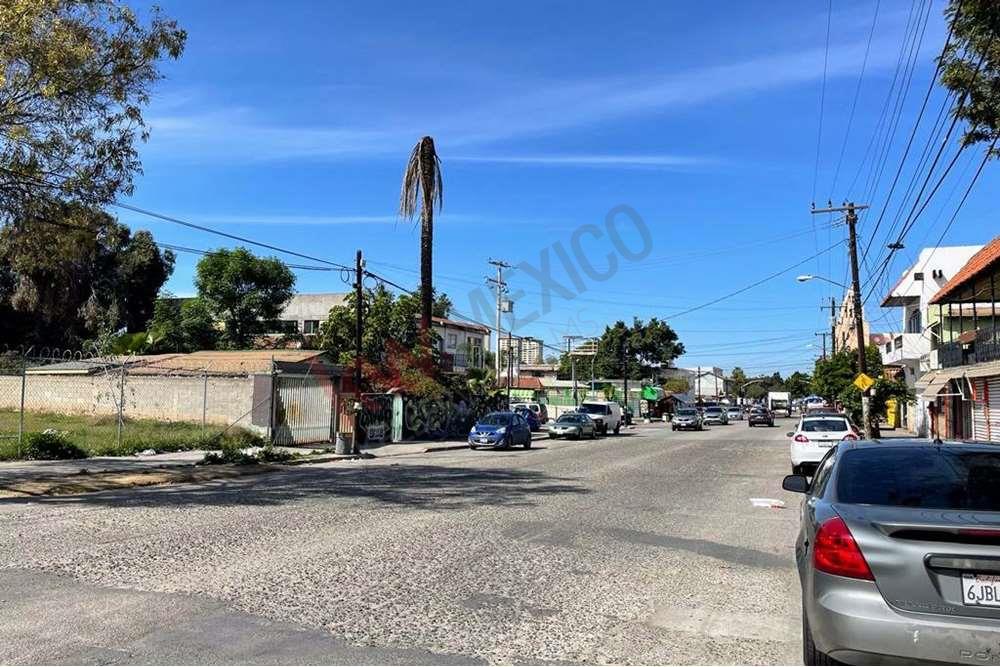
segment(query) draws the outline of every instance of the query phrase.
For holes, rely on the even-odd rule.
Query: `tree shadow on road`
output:
[[[544,496],[589,493],[575,478],[556,477],[534,470],[411,465],[367,466],[361,463],[351,463],[338,467],[298,467],[236,478],[199,483],[114,490],[68,496],[39,496],[0,499],[0,507],[15,504],[139,507],[190,506],[268,506],[319,498],[343,499],[349,511],[353,500],[447,511],[486,505],[532,507]]]

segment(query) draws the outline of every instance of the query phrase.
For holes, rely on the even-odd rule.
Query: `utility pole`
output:
[[[503,301],[502,295],[507,291],[507,285],[503,279],[503,270],[506,268],[512,268],[512,265],[502,260],[489,259],[488,263],[496,268],[496,278],[491,278],[487,277],[487,283],[494,285],[496,294],[496,337],[497,343],[495,353],[495,373],[498,383],[500,376],[501,369],[500,356],[500,341],[502,333],[501,322],[501,317]]]
[[[354,409],[355,419],[354,423],[352,449],[355,455],[360,453],[359,431],[360,427],[361,405],[362,361],[363,307],[363,289],[364,263],[362,250],[358,249],[356,253],[355,282],[356,311],[355,334],[355,350],[354,381],[356,397]]]
[[[866,354],[866,347],[864,339],[863,318],[857,250],[857,211],[867,209],[868,205],[856,205],[851,201],[840,207],[829,207],[825,209],[813,209],[812,214],[840,212],[846,213],[845,218],[849,233],[849,254],[851,269],[851,286],[858,360],[859,373],[867,373]],[[872,431],[869,415],[869,396],[867,391],[862,393],[862,416],[865,439],[872,439]]]
[[[826,348],[826,338],[828,334],[827,332],[819,332],[814,335],[822,337],[822,357],[825,361],[827,359]]]
[[[573,354],[572,347],[572,341],[583,338],[583,336],[575,335],[564,335],[563,337],[566,343],[567,354],[570,356],[571,364],[573,395],[574,404],[577,408],[579,404],[578,393],[578,389],[576,373],[576,355]]]
[[[623,346],[624,357],[623,362],[623,366],[624,370],[623,375],[624,408],[623,417],[623,423],[629,426],[630,422],[628,416],[628,386],[629,364],[628,365],[629,355],[628,343],[627,339]]]
[[[831,356],[836,355],[836,303],[834,297],[830,296],[830,325],[831,347]]]
[[[508,357],[507,366],[507,406],[510,410],[512,375],[512,353],[513,349],[512,342],[512,335],[509,330],[507,339],[508,343],[507,348]]]

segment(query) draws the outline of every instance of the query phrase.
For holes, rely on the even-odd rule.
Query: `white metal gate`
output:
[[[337,415],[335,378],[319,375],[290,375],[280,374],[275,377],[273,420],[274,425],[272,443],[282,445],[292,445],[332,441],[335,431],[335,415]]]
[[[990,442],[1000,442],[1000,377],[989,377],[973,379],[974,398],[972,412],[973,439]]]

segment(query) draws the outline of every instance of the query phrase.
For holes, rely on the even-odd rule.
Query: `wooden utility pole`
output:
[[[498,384],[499,383],[501,368],[500,341],[502,332],[501,325],[501,317],[503,301],[503,295],[507,290],[507,285],[503,279],[503,269],[512,267],[513,266],[502,260],[489,259],[488,263],[496,268],[496,278],[491,278],[487,277],[487,283],[491,284],[495,287],[496,297],[496,337],[497,343],[495,353],[495,373]]]
[[[830,325],[831,347],[831,356],[836,355],[836,303],[834,297],[830,296],[830,318],[831,316]]]
[[[867,209],[868,205],[856,205],[851,201],[840,207],[830,207],[823,209],[813,209],[812,214],[840,212],[844,212],[849,234],[849,254],[851,269],[851,286],[854,315],[855,332],[858,351],[858,365],[859,373],[867,373],[865,336],[864,335],[862,302],[860,292],[860,283],[857,250],[857,211]],[[866,439],[872,439],[872,430],[869,417],[869,396],[866,390],[862,395],[862,414],[863,426]]]
[[[814,335],[822,337],[822,357],[825,361],[827,359],[827,355],[826,350],[827,349],[826,342],[826,338],[828,334],[827,332],[819,332]]]
[[[354,408],[354,423],[352,449],[354,454],[359,454],[360,445],[359,438],[361,407],[362,356],[363,320],[363,290],[364,264],[362,250],[358,249],[356,253],[355,298],[356,296],[355,349],[354,380],[356,399]]]

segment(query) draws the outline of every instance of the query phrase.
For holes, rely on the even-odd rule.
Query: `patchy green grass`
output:
[[[125,421],[122,446],[117,447],[117,421],[114,417],[69,415],[50,413],[30,413],[25,413],[25,433],[38,433],[51,429],[65,434],[65,440],[77,446],[91,456],[110,456],[131,455],[149,449],[159,452],[167,452],[226,447],[247,447],[261,445],[263,440],[247,430],[233,427],[223,436],[219,436],[220,427],[210,425],[204,433],[199,422],[167,422],[141,419]],[[19,415],[16,411],[0,410],[0,434],[17,436]],[[0,439],[0,460],[15,460],[21,457],[16,438]]]

